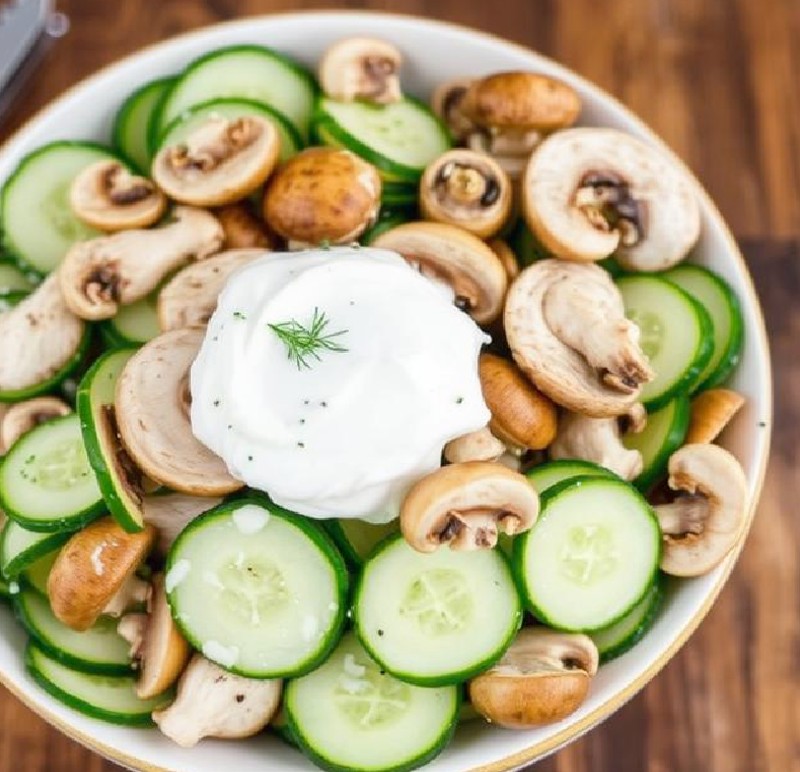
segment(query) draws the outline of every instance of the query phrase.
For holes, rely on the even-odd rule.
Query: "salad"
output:
[[[211,51],[176,74],[141,86],[118,109],[110,143],[55,141],[30,153],[2,185],[0,290],[0,589],[28,633],[28,673],[53,697],[97,719],[130,726],[154,726],[180,746],[273,731],[324,770],[411,770],[437,757],[462,722],[484,720],[517,731],[565,719],[584,704],[599,666],[635,647],[656,618],[670,582],[712,571],[743,538],[748,508],[747,480],[739,461],[715,442],[745,400],[723,386],[738,362],[744,328],[737,298],[721,278],[690,259],[702,229],[699,203],[686,174],[658,150],[618,130],[580,125],[581,99],[569,85],[535,72],[504,72],[443,83],[426,104],[402,91],[402,53],[382,39],[346,38],[329,47],[314,76],[278,52],[253,44]]]

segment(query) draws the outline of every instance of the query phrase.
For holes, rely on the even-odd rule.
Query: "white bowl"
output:
[[[26,152],[55,139],[94,139],[107,142],[113,116],[122,100],[136,87],[156,77],[179,71],[189,60],[217,47],[246,42],[265,44],[290,54],[312,67],[329,42],[348,35],[371,34],[393,41],[406,55],[403,79],[406,90],[425,97],[438,82],[458,76],[474,76],[505,69],[530,69],[559,77],[573,86],[584,100],[582,123],[617,127],[664,148],[661,142],[640,121],[606,93],[561,66],[526,49],[474,31],[428,20],[369,13],[314,12],[247,19],[216,26],[170,40],[130,57],[84,81],[37,116],[0,150],[0,181],[6,178]],[[461,729],[449,750],[426,768],[434,772],[509,770],[542,757],[604,719],[642,688],[670,659],[702,620],[722,587],[736,559],[735,553],[712,573],[677,585],[651,632],[633,650],[600,670],[585,705],[574,715],[560,723],[528,732],[508,732],[473,723]],[[183,750],[171,744],[156,731],[119,728],[91,720],[62,706],[39,689],[25,673],[22,655],[26,637],[8,610],[0,610],[0,680],[38,714],[72,737],[118,763],[137,770],[180,772],[217,772],[225,768],[245,772],[287,772],[313,769],[310,762],[275,738],[266,735],[250,741],[205,741],[199,749]],[[747,404],[725,436],[724,443],[741,461],[748,477],[752,500],[751,519],[763,479],[768,453],[771,418],[771,372],[763,319],[746,266],[722,218],[698,183],[697,188],[703,211],[703,232],[694,260],[719,272],[734,288],[743,306],[746,338],[743,354],[732,385],[747,397]]]

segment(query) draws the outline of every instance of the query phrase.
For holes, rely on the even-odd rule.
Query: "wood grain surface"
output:
[[[319,7],[388,10],[451,20],[504,36],[554,57],[609,90],[645,119],[691,166],[708,189],[742,243],[764,303],[776,371],[776,420],[772,458],[758,516],[739,564],[710,615],[682,651],[641,694],[595,731],[535,767],[543,772],[800,772],[800,518],[800,214],[800,3],[796,0],[499,0],[377,0],[332,4],[287,0],[64,0],[60,6],[72,20],[72,31],[51,53],[0,134],[0,141],[46,102],[87,74],[144,45],[196,27],[237,16]],[[0,772],[108,772],[118,769],[58,734],[0,690]]]

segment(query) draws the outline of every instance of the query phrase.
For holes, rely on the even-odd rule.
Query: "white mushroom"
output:
[[[664,537],[664,550],[661,563],[662,571],[677,576],[697,576],[712,570],[736,545],[744,533],[749,499],[746,476],[740,464],[730,452],[714,444],[694,444],[683,446],[669,458],[669,487],[679,493],[672,502],[654,506]]]
[[[203,259],[216,252],[222,244],[223,234],[220,225],[213,216],[204,211],[187,207],[176,207],[173,213],[173,221],[157,229],[147,230],[131,230],[78,243],[69,250],[59,270],[60,285],[65,301],[74,314],[88,320],[98,320],[113,317],[120,305],[130,304],[147,296],[166,275],[193,259]]]
[[[177,537],[189,523],[203,513],[223,502],[221,497],[201,497],[178,493],[166,493],[144,497],[142,504],[143,520],[157,530],[156,549],[163,557],[167,555],[171,546]]]
[[[348,102],[358,100],[379,104],[387,104],[400,101],[402,97],[399,75],[403,57],[395,46],[380,39],[361,37],[353,37],[338,41],[326,50],[319,65],[319,79],[323,92],[332,99]]]
[[[700,208],[692,182],[678,165],[659,150],[637,138],[615,129],[577,128],[558,132],[543,142],[530,159],[523,182],[523,212],[528,225],[545,247],[558,257],[580,261],[597,261],[613,253],[622,266],[631,270],[658,271],[666,269],[683,259],[698,239],[700,231]]]
[[[205,326],[216,308],[218,297],[231,274],[244,265],[264,255],[264,249],[240,249],[222,252],[200,262],[191,264],[176,274],[160,291],[158,297],[158,315],[160,328],[164,331],[190,326]]]
[[[56,397],[46,396],[31,399],[11,405],[0,414],[0,456],[8,452],[12,445],[23,435],[40,424],[57,417],[65,415],[71,411],[70,407],[62,400]]]
[[[477,130],[476,124],[466,116],[461,108],[464,97],[474,79],[468,78],[458,78],[441,83],[434,91],[431,97],[431,107],[447,126],[456,142],[461,143]]]
[[[495,437],[487,426],[476,431],[463,435],[452,440],[445,445],[443,453],[446,460],[451,463],[461,463],[471,461],[495,461],[506,452],[505,444]]]
[[[253,679],[231,674],[197,654],[192,659],[179,682],[176,700],[168,708],[153,713],[153,719],[163,733],[180,746],[186,748],[193,747],[205,737],[233,739],[254,736],[266,726],[278,708],[282,690],[282,681]]]
[[[654,378],[649,364],[638,343],[640,329],[625,317],[622,297],[607,272],[597,266],[546,258],[524,269],[513,283],[507,296],[504,317],[506,334],[514,359],[535,385],[555,402],[572,411],[594,417],[622,416],[637,401],[642,386]]]

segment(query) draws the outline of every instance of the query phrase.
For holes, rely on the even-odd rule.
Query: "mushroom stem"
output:
[[[499,524],[508,522],[506,529],[506,533],[515,533],[516,527],[511,521],[519,522],[518,518],[512,517],[503,517],[506,513],[485,509],[477,509],[472,511],[448,512],[448,518],[439,534],[442,543],[449,543],[452,548],[458,550],[471,551],[484,548],[493,548],[497,543]]]
[[[702,534],[705,522],[708,515],[708,500],[701,495],[688,494],[676,498],[673,502],[655,506],[654,509],[662,531],[665,535],[676,536],[688,534]]]
[[[134,575],[129,577],[103,609],[102,614],[116,618],[120,617],[131,608],[148,602],[151,590],[149,583]]]
[[[124,615],[120,620],[117,627],[117,633],[127,642],[131,645],[130,654],[131,659],[138,660],[140,657],[144,642],[148,621],[148,614],[138,612]]]

